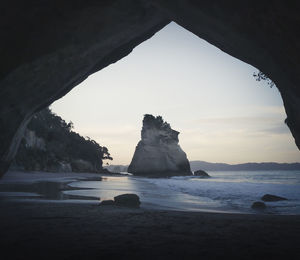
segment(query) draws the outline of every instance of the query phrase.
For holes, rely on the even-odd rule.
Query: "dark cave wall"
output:
[[[300,149],[300,89],[297,85],[300,80],[300,29],[300,18],[299,14],[300,8],[300,1],[237,1],[233,0],[229,1],[207,0],[200,1],[190,0],[178,0],[174,1],[168,0],[153,0],[152,2],[172,20],[202,38],[229,54],[243,61],[256,67],[270,77],[275,83],[280,92],[285,108],[287,116],[286,122],[289,127],[297,145]]]
[[[1,37],[0,50],[0,175],[6,171],[17,149],[23,130],[33,113],[47,106],[65,94],[91,74],[126,56],[137,45],[146,40],[172,20],[231,55],[253,65],[268,75],[276,84],[282,96],[287,115],[287,121],[298,147],[300,147],[300,90],[297,84],[299,80],[300,53],[299,36],[300,20],[299,15],[300,7],[297,1],[245,1],[231,0],[227,1],[207,0],[200,1],[176,0],[117,0],[113,1],[81,0],[30,0],[26,1],[16,0],[2,3],[0,14]]]
[[[4,173],[15,154],[22,136],[22,132],[33,113],[49,105],[54,101],[64,95],[91,74],[129,54],[135,46],[149,38],[169,22],[162,14],[153,7],[134,0],[122,1],[63,0],[65,1],[20,1],[9,2],[3,10],[4,15],[0,16],[1,32],[5,40],[0,42],[1,65],[0,88],[0,145],[0,172]],[[106,86],[98,86],[104,88],[104,92]]]

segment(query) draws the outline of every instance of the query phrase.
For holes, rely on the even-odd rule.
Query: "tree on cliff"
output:
[[[271,88],[276,85],[275,84],[265,73],[264,73],[260,71],[257,73],[255,73],[254,71],[253,76],[256,80],[257,81],[263,81],[267,82],[267,83]]]
[[[158,129],[171,129],[170,124],[164,121],[162,117],[163,116],[156,116],[156,117],[150,114],[145,114],[144,116],[143,123],[147,125],[151,125],[156,127]]]

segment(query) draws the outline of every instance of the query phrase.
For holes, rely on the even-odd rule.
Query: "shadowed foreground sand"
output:
[[[1,245],[0,249],[1,255],[7,254],[6,259],[142,259],[222,259],[229,257],[233,259],[300,259],[300,216],[250,215],[163,211],[149,211],[138,209],[129,209],[116,207],[79,204],[18,202],[0,201],[1,214],[0,219]]]

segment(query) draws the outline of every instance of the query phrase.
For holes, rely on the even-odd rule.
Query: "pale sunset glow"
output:
[[[279,92],[276,87],[271,88],[264,82],[257,82],[253,76],[257,69],[241,61],[230,56],[174,23],[171,23],[147,41],[138,46],[126,57],[91,76],[64,97],[56,102],[51,106],[52,110],[66,120],[74,123],[75,131],[84,136],[88,136],[108,148],[113,158],[112,164],[129,164],[140,136],[143,114],[161,115],[174,129],[180,132],[179,141],[189,160],[200,160],[214,162],[236,163],[273,161],[278,162],[299,162],[299,152],[288,128],[284,123],[286,116]]]

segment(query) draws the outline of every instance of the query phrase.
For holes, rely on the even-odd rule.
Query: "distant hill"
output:
[[[273,162],[255,163],[234,164],[218,163],[213,163],[202,161],[190,161],[191,170],[193,171],[200,170],[200,169],[206,171],[248,171],[271,170],[300,170],[300,163],[277,163]],[[128,167],[128,165],[108,165],[110,166],[103,166],[110,171],[115,172],[126,172]]]
[[[300,163],[277,163],[273,162],[253,163],[234,164],[218,163],[213,163],[202,161],[190,161],[191,170],[193,171],[201,169],[201,170],[208,171],[249,171],[270,170],[300,170]]]

